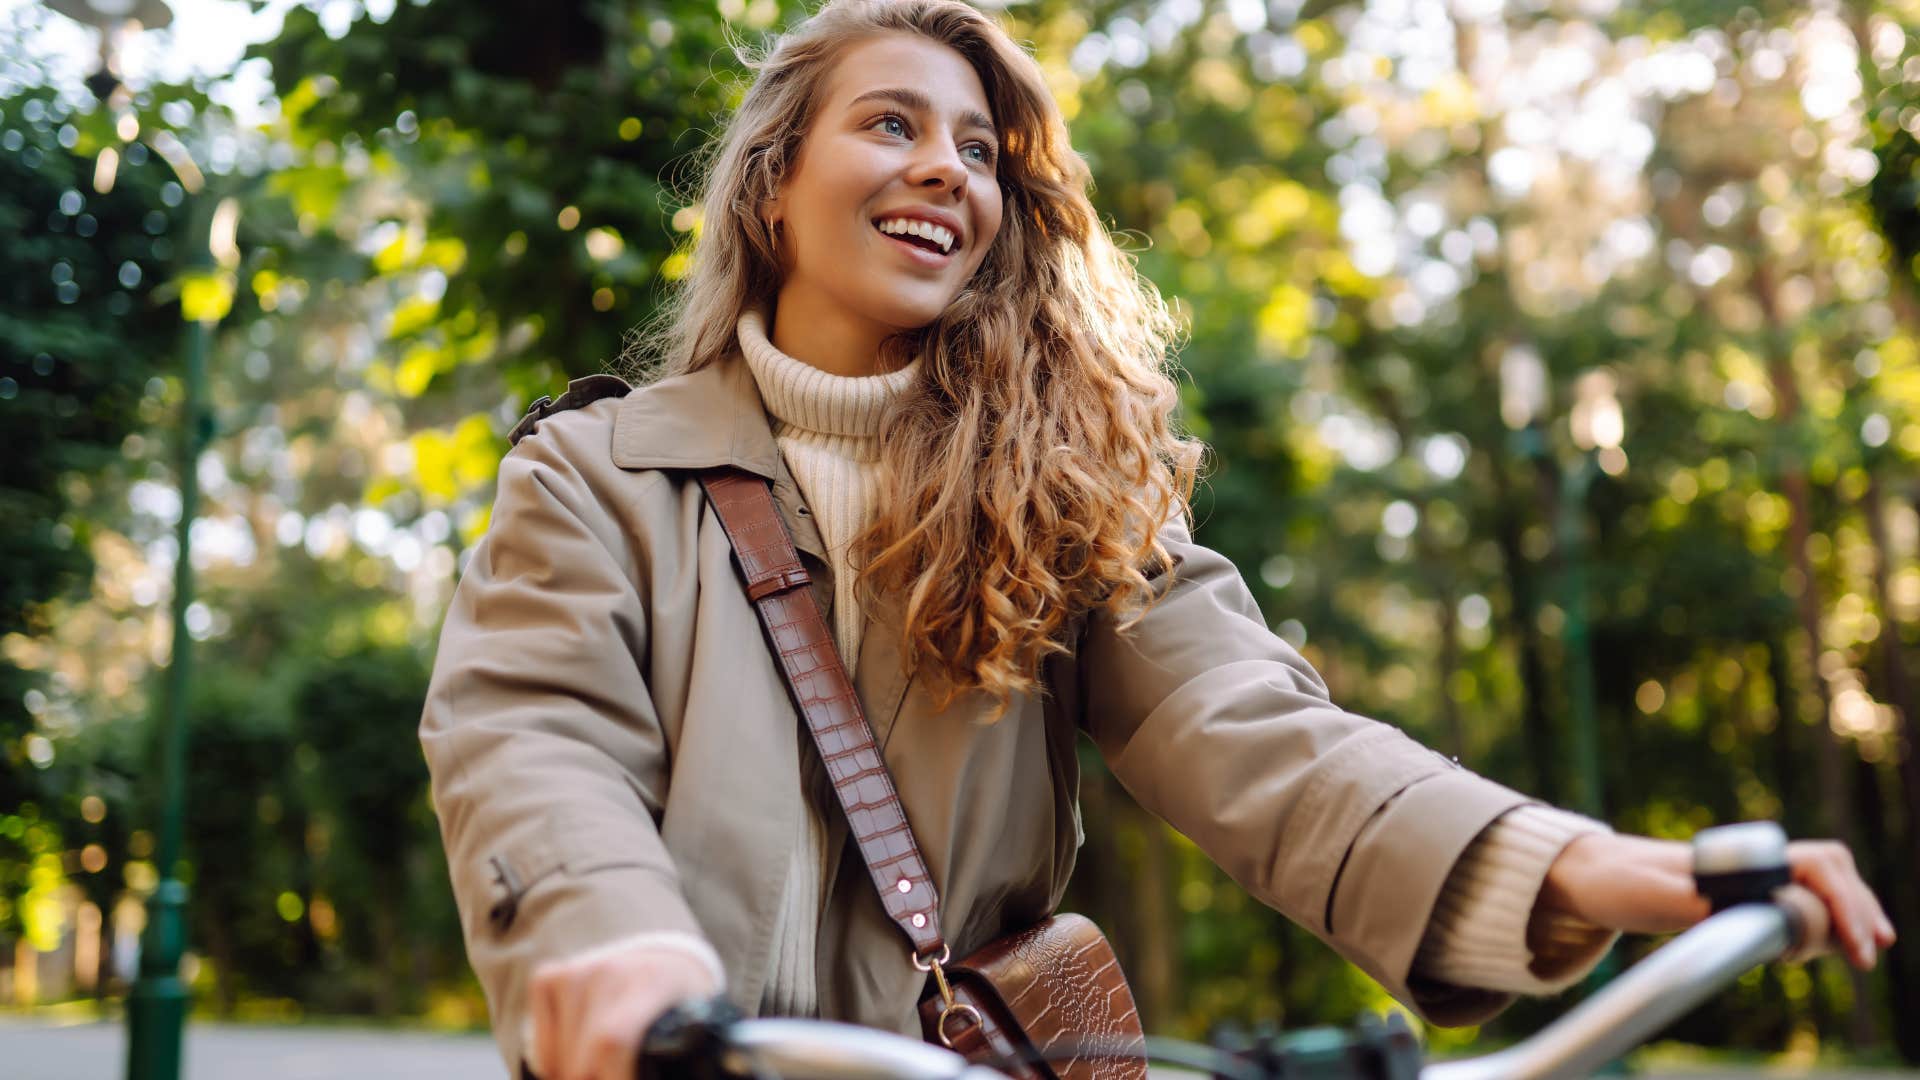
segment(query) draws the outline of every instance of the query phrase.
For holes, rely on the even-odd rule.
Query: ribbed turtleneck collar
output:
[[[768,337],[764,312],[750,309],[739,317],[737,329],[740,346],[769,413],[783,425],[821,434],[869,438],[877,436],[887,407],[912,384],[918,373],[919,358],[899,370],[883,374],[853,377],[830,374],[790,356],[773,345]]]

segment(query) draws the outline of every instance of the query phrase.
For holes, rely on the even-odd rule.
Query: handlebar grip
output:
[[[725,1075],[720,1067],[721,1053],[726,1047],[732,1026],[744,1018],[742,1012],[722,995],[675,1004],[657,1018],[647,1028],[636,1062],[636,1080],[714,1080]]]
[[[1693,837],[1693,872],[1697,889],[1716,913],[1741,903],[1766,901],[1778,889],[1791,881],[1786,855],[1787,837],[1778,824],[1764,820],[1703,829]]]
[[[1831,952],[1831,916],[1824,902],[1807,888],[1792,883],[1787,856],[1787,839],[1783,830],[1774,822],[1758,821],[1701,830],[1693,839],[1695,885],[1716,913],[1741,903],[1772,901],[1787,914],[1793,943],[1781,959],[1798,962]]]

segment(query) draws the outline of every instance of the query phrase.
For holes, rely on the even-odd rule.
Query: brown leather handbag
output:
[[[926,1037],[1021,1080],[1144,1080],[1143,1033],[1133,998],[1109,943],[1092,922],[1076,914],[1056,915],[1022,931],[1002,936],[956,963],[941,933],[938,897],[892,781],[783,519],[777,511],[766,479],[725,467],[699,473],[700,483],[721,521],[788,687],[811,733],[883,906],[911,943],[913,964],[931,977],[920,1007]]]

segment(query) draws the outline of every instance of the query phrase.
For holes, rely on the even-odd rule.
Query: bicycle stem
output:
[[[1421,1071],[1421,1080],[1567,1080],[1587,1076],[1640,1044],[1754,966],[1774,960],[1793,948],[1800,933],[1795,916],[1786,908],[1774,903],[1749,903],[1732,907],[1701,922],[1635,965],[1564,1016],[1522,1043],[1487,1056],[1428,1066]]]

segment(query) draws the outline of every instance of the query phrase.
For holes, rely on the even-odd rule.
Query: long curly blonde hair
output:
[[[721,362],[736,352],[737,318],[778,294],[782,273],[761,208],[779,189],[812,123],[824,79],[847,46],[888,32],[918,34],[960,52],[980,78],[1004,144],[997,172],[1004,199],[1003,223],[978,271],[938,319],[883,346],[890,367],[918,354],[923,372],[883,422],[880,512],[852,545],[863,593],[903,596],[902,655],[944,704],[966,691],[986,691],[1004,708],[1014,694],[1039,689],[1041,661],[1072,646],[1064,640],[1075,617],[1099,604],[1130,625],[1152,602],[1148,573],[1169,560],[1157,534],[1171,516],[1186,513],[1204,447],[1173,430],[1175,321],[1159,294],[1112,241],[1086,195],[1090,180],[1037,65],[991,18],[957,0],[835,0],[775,40],[762,57],[741,51],[754,80],[710,151],[698,204],[702,215],[688,270],[653,325],[636,334],[627,359],[644,378],[663,378]]]

